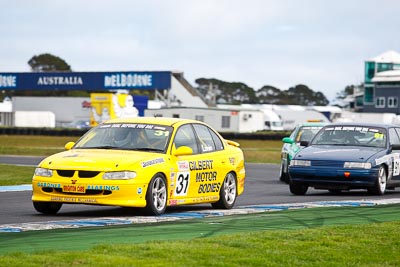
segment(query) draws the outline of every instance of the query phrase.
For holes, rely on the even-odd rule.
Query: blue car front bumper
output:
[[[289,166],[290,181],[296,183],[302,183],[320,189],[346,189],[367,188],[373,186],[377,180],[379,168],[377,167],[369,169],[338,168],[336,167],[313,167],[293,166]]]

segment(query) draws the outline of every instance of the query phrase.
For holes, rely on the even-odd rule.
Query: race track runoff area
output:
[[[218,216],[202,216],[193,214],[181,220],[169,220],[153,222],[119,224],[110,226],[98,225],[94,227],[89,222],[83,223],[77,228],[61,228],[49,230],[42,229],[23,231],[6,231],[4,227],[0,235],[0,254],[15,252],[31,252],[47,250],[77,250],[88,249],[95,245],[108,244],[130,244],[150,241],[202,239],[202,238],[235,233],[259,231],[315,228],[323,226],[354,224],[364,224],[396,221],[400,220],[399,212],[400,203],[358,205],[352,202],[348,202],[343,205],[332,205],[328,207],[321,207],[267,210],[265,206],[254,206],[262,211],[253,213]]]

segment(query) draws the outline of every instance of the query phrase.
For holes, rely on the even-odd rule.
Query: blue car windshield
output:
[[[350,126],[329,126],[322,129],[315,137],[312,141],[312,145],[340,145],[357,146],[380,147],[386,147],[386,143],[387,137],[386,130],[382,128],[372,127]]]

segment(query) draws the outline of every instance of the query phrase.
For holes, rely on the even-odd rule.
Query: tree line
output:
[[[289,105],[299,105],[310,106],[319,105],[324,106],[330,103],[323,93],[314,91],[307,86],[302,84],[295,85],[286,90],[281,90],[278,88],[268,85],[266,85],[259,89],[255,90],[244,83],[238,82],[227,82],[216,79],[199,78],[195,80],[198,90],[209,99],[213,97],[215,98],[216,103],[225,104],[240,104],[244,103],[255,104],[266,104]]]

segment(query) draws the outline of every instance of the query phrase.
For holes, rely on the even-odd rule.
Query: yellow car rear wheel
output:
[[[222,209],[230,209],[233,207],[237,197],[237,182],[234,173],[230,172],[226,176],[220,191],[220,199],[216,202],[211,204],[213,208]]]

